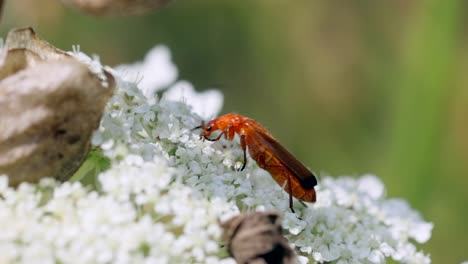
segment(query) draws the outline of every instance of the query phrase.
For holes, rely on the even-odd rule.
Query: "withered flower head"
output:
[[[89,152],[91,135],[98,126],[107,101],[113,93],[114,85],[114,78],[108,73],[104,72],[105,80],[90,71],[88,67],[63,51],[59,50],[37,36],[31,28],[26,28],[11,31],[8,35],[5,46],[0,52],[0,174],[6,174],[9,178],[10,185],[17,185],[24,181],[35,182],[44,177],[52,177],[62,180],[66,180],[75,172]]]
[[[256,212],[252,213],[244,213],[230,219],[221,225],[224,229],[223,238],[226,241],[229,254],[239,263],[291,263],[295,263],[295,256],[294,252],[290,247],[286,238],[282,235],[281,216],[278,212]]]
[[[172,0],[62,0],[63,2],[84,12],[92,15],[101,16],[129,15],[136,15],[143,14],[160,9]]]

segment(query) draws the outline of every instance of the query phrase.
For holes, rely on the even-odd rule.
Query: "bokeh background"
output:
[[[13,0],[4,5],[0,31],[3,37],[11,27],[33,26],[41,36],[56,46],[69,51],[74,44],[79,44],[84,52],[99,54],[105,64],[112,65],[140,60],[154,44],[165,44],[171,49],[174,62],[179,67],[179,77],[190,81],[200,90],[216,87],[223,91],[225,98],[224,113],[237,112],[256,119],[262,123],[307,166],[322,174],[355,176],[368,173],[375,173],[385,181],[388,196],[404,198],[428,220],[435,224],[432,239],[421,247],[432,255],[433,263],[457,263],[468,259],[468,28],[468,2],[463,0],[329,1],[298,0],[288,1],[256,0],[252,1],[178,0],[156,13],[135,17],[96,18],[66,7],[57,0]]]

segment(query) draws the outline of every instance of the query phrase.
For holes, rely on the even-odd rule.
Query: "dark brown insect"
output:
[[[254,120],[238,114],[230,113],[217,118],[205,124],[203,124],[193,129],[202,129],[201,137],[207,140],[216,141],[220,139],[223,135],[228,140],[233,140],[236,134],[240,137],[240,141],[244,156],[244,161],[241,170],[245,168],[247,162],[246,151],[248,148],[250,155],[257,163],[262,168],[269,172],[275,180],[280,186],[284,186],[286,192],[289,193],[289,205],[292,212],[294,212],[292,196],[302,201],[311,202],[316,202],[316,193],[314,188],[317,184],[317,180],[314,174],[309,170],[300,162],[287,150],[260,124]],[[217,137],[213,139],[209,138],[214,131],[222,131]]]

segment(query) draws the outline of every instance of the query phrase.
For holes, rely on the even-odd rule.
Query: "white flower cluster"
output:
[[[174,82],[177,74],[166,48],[156,47],[147,57],[144,63],[119,67],[119,71],[109,69],[117,78],[116,93],[109,103],[100,126],[93,139],[93,144],[100,147],[111,162],[110,168],[98,176],[99,188],[93,189],[77,183],[59,183],[46,179],[37,185],[22,184],[16,191],[7,187],[5,176],[0,178],[0,263],[233,263],[222,246],[219,222],[242,211],[272,209],[284,212],[283,226],[289,241],[295,246],[301,263],[385,263],[389,258],[401,263],[430,263],[429,257],[416,249],[415,242],[424,244],[431,236],[432,224],[426,222],[402,200],[385,199],[384,185],[374,176],[366,176],[356,179],[345,177],[337,179],[326,177],[319,179],[316,203],[305,207],[295,201],[295,214],[290,212],[287,194],[274,181],[268,173],[262,170],[250,158],[244,171],[234,170],[241,165],[242,152],[235,141],[204,142],[191,129],[200,124],[203,118],[216,115],[222,104],[222,96],[216,90],[197,95],[188,82]],[[127,74],[136,70],[144,75],[139,80],[145,87],[143,91],[138,85],[134,74]],[[157,93],[163,88],[169,89],[160,98]],[[149,80],[143,79],[150,74]]]
[[[128,155],[125,159],[117,163],[99,177],[103,192],[92,191],[78,183],[66,183],[60,184],[49,179],[41,181],[37,186],[23,184],[16,190],[7,187],[6,177],[1,177],[0,224],[0,263],[218,263],[219,241],[221,230],[217,219],[225,206],[220,200],[209,201],[193,197],[190,188],[176,183],[168,184],[173,180],[174,171],[166,165],[164,160],[156,158],[146,163],[140,156]]]
[[[320,182],[318,200],[310,210],[304,210],[300,226],[293,214],[286,214],[292,219],[284,225],[291,232],[290,240],[298,247],[300,252],[311,255],[316,262],[358,263],[386,263],[386,257],[401,263],[430,263],[430,258],[417,250],[412,240],[422,244],[430,238],[433,225],[423,221],[418,213],[412,210],[403,199],[384,199],[384,185],[374,176],[368,175],[357,179],[343,177],[339,179],[325,178]]]

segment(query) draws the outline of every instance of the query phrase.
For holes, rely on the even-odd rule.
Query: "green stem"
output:
[[[448,102],[455,65],[455,47],[458,34],[461,5],[461,1],[457,0],[440,1],[436,0],[430,0],[423,4],[421,16],[415,27],[409,30],[410,35],[405,55],[399,71],[401,77],[395,86],[393,125],[390,134],[389,161],[389,174],[396,180],[391,185],[411,200],[415,207],[424,206],[431,191],[434,187],[434,179],[440,170],[439,160],[442,144],[442,140],[447,119]],[[409,183],[402,186],[402,182]]]

